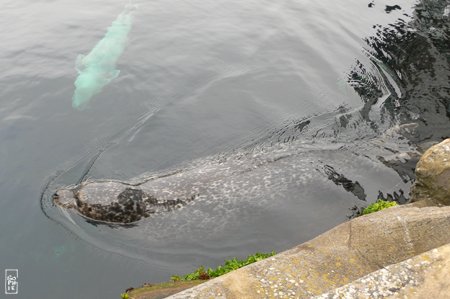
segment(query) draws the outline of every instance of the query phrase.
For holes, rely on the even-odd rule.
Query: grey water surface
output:
[[[121,0],[61,0],[55,1],[3,0],[0,6],[0,64],[0,268],[19,270],[19,292],[14,298],[118,298],[121,292],[131,286],[167,280],[174,274],[183,274],[200,265],[212,267],[231,257],[243,257],[257,251],[282,251],[307,240],[346,220],[351,208],[374,201],[380,193],[408,192],[413,178],[411,162],[425,145],[450,136],[449,0],[427,1],[296,0],[276,1],[194,0],[134,1],[133,27],[128,35],[128,43],[117,62],[121,74],[102,89],[81,112],[72,108],[77,55],[89,53],[129,2]],[[110,226],[86,220],[77,213],[52,205],[51,196],[59,187],[74,185],[86,180],[142,180],[149,176],[159,176],[178,170],[183,183],[202,182],[206,195],[178,210],[142,220],[134,226]],[[177,187],[176,177],[159,182]],[[232,165],[225,170],[218,165]]]

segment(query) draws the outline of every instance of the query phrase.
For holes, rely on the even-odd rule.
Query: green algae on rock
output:
[[[372,213],[383,210],[384,209],[392,207],[397,205],[398,204],[394,201],[387,201],[379,199],[374,203],[371,204],[362,210],[362,215],[364,215]]]
[[[225,261],[223,265],[219,265],[216,269],[209,268],[206,270],[202,265],[194,271],[183,276],[172,276],[172,280],[176,281],[183,280],[181,281],[202,280],[206,280],[211,278],[215,278],[248,265],[262,260],[275,255],[275,251],[268,253],[260,253],[258,252],[252,255],[249,255],[246,259],[242,260],[235,258]]]

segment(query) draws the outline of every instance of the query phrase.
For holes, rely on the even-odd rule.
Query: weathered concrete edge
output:
[[[450,242],[450,237],[440,233],[450,228],[450,207],[429,207],[430,201],[422,201],[412,204],[392,208],[376,213],[357,218],[342,224],[305,243],[267,259],[240,269],[169,297],[172,298],[309,298],[337,288],[384,267],[404,260]],[[426,231],[433,226],[437,227],[437,234],[433,234],[430,242],[424,242],[422,235],[407,228],[411,227]],[[373,240],[381,240],[382,248],[374,248],[369,240],[364,244],[365,236],[371,236]],[[352,236],[352,229],[363,228],[355,231],[361,238]],[[402,230],[396,235],[395,231],[399,226]]]
[[[450,243],[449,244],[436,248],[399,263],[391,265],[369,274],[351,283],[327,293],[314,297],[314,299],[353,298],[357,299],[370,298],[446,298],[450,293],[450,280],[447,279],[450,275]]]

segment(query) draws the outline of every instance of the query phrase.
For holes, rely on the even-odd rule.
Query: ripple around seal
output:
[[[204,246],[217,246],[218,240],[226,240],[230,242],[244,242],[249,244],[274,242],[273,229],[295,233],[299,239],[304,239],[329,228],[329,224],[320,225],[318,219],[324,217],[336,219],[336,224],[344,219],[335,216],[348,214],[348,208],[358,203],[358,199],[336,184],[330,184],[329,178],[317,167],[330,164],[343,173],[352,173],[354,167],[363,167],[367,170],[364,176],[355,177],[369,195],[377,194],[379,186],[384,186],[385,190],[395,190],[399,188],[407,188],[407,184],[399,183],[397,174],[374,157],[384,151],[368,141],[345,149],[344,144],[323,144],[319,142],[309,143],[298,141],[259,149],[236,151],[223,157],[214,156],[187,163],[183,168],[168,175],[152,173],[146,175],[154,179],[146,180],[138,186],[147,192],[155,192],[155,196],[181,197],[184,192],[193,191],[199,194],[197,198],[179,209],[152,215],[133,224],[124,226],[84,220],[80,215],[69,210],[62,210],[58,207],[47,207],[46,212],[54,219],[86,241],[105,250],[143,259],[150,256],[177,254],[179,249],[166,250],[178,244],[187,251]],[[236,232],[249,225],[262,228],[254,233],[258,238],[250,238],[244,241],[239,237],[235,239]],[[303,217],[289,217],[274,224],[267,222],[268,217],[280,217],[298,212]],[[95,192],[116,183],[98,181],[91,187]],[[48,188],[53,190],[65,182],[63,175]],[[366,156],[372,156],[373,160],[356,154],[352,150],[366,148]],[[293,227],[308,227],[308,230],[293,231]],[[329,209],[328,205],[333,205],[334,209]],[[205,243],[209,245],[197,245]]]

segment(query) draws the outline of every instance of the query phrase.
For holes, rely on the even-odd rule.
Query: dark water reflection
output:
[[[382,73],[390,94],[384,104],[384,111],[390,114],[391,118],[402,124],[413,123],[417,125],[407,137],[415,144],[430,140],[438,140],[449,136],[450,132],[449,120],[450,112],[450,63],[450,25],[448,13],[449,1],[423,1],[416,5],[411,21],[405,21],[410,16],[406,14],[393,24],[388,26],[374,25],[377,30],[376,35],[365,39],[368,45],[367,51],[373,63]],[[371,83],[361,86],[355,85],[355,89],[368,102],[375,101],[380,91],[376,87],[381,85],[373,76]],[[356,72],[352,72],[351,78],[363,78]]]
[[[3,69],[0,75],[0,226],[0,267],[20,269],[20,289],[18,298],[115,298],[124,288],[147,281],[165,281],[171,274],[187,272],[199,264],[213,266],[229,256],[243,256],[255,251],[282,250],[304,241],[345,220],[351,206],[364,204],[356,194],[347,191],[363,189],[367,199],[372,201],[380,190],[391,193],[409,187],[412,165],[403,162],[414,157],[409,155],[399,162],[396,154],[415,149],[450,135],[449,1],[407,1],[388,14],[384,10],[391,1],[375,1],[372,7],[363,1],[245,1],[158,1],[139,3],[129,44],[119,62],[122,75],[93,100],[89,108],[82,112],[72,111],[70,105],[75,77],[74,62],[77,55],[90,50],[124,6],[120,1],[33,1],[22,0],[4,2],[0,11],[1,38],[9,43],[0,52]],[[304,189],[283,193],[283,184],[274,184],[275,196],[243,201],[203,202],[192,209],[154,219],[132,228],[93,225],[77,215],[53,207],[46,198],[41,213],[39,197],[44,185],[59,172],[58,184],[75,184],[89,170],[88,177],[127,179],[147,171],[157,172],[220,153],[227,157],[237,152],[267,151],[271,155],[279,149],[295,154],[296,176],[279,168],[281,178],[298,177],[289,187],[304,181]],[[383,163],[373,158],[380,154]]]

